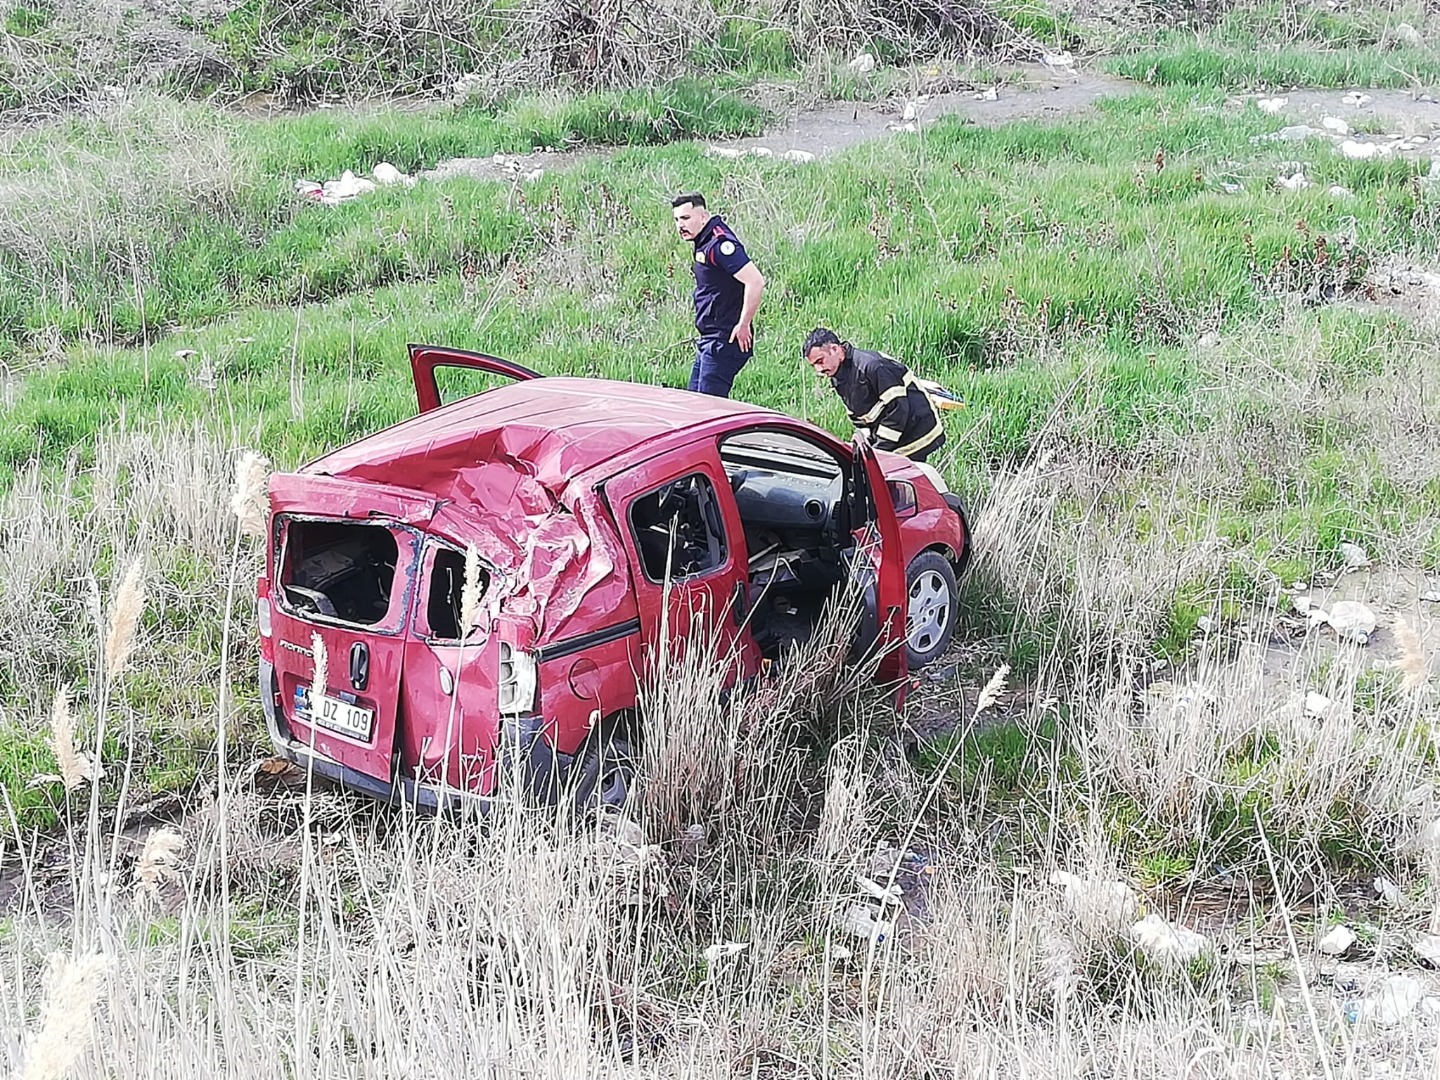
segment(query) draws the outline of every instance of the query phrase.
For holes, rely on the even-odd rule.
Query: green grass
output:
[[[1418,84],[1434,86],[1440,79],[1440,53],[1420,46],[1393,50],[1368,47],[1319,51],[1307,45],[1258,50],[1242,46],[1196,44],[1193,36],[1181,35],[1162,39],[1156,46],[1108,60],[1105,65],[1112,73],[1154,85],[1184,85],[1201,87],[1266,89],[1370,87],[1408,89]]]
[[[704,189],[745,239],[769,279],[755,357],[735,393],[849,434],[842,408],[794,355],[803,333],[818,322],[897,355],[961,393],[971,407],[947,417],[952,446],[939,464],[974,506],[997,472],[1031,461],[1042,449],[1112,482],[1062,498],[1056,513],[1076,534],[1099,528],[1118,547],[1227,541],[1228,553],[1156,588],[1151,608],[1127,617],[1154,656],[1185,659],[1201,614],[1234,623],[1277,577],[1292,580],[1333,563],[1342,538],[1403,559],[1440,515],[1440,489],[1397,477],[1364,409],[1415,347],[1414,326],[1395,315],[1347,308],[1296,310],[1293,298],[1357,281],[1372,260],[1391,252],[1434,254],[1436,211],[1408,162],[1350,163],[1316,148],[1253,141],[1280,123],[1253,110],[1222,112],[1219,95],[1171,89],[1111,99],[1085,118],[984,128],[943,120],[920,139],[894,136],[810,166],[707,158],[701,142],[623,147],[523,185],[460,179],[381,191],[336,208],[293,203],[292,179],[387,160],[414,171],[456,153],[481,155],[570,139],[638,141],[746,129],[759,115],[694,85],[632,96],[516,101],[494,112],[326,113],[259,123],[152,103],[150,131],[176,130],[189,160],[215,144],[233,151],[220,196],[193,197],[152,164],[158,194],[110,193],[123,215],[71,218],[0,283],[12,356],[28,362],[59,337],[65,354],[17,383],[0,426],[0,470],[95,464],[96,441],[121,416],[137,428],[193,425],[230,445],[243,441],[289,467],[414,413],[404,346],[413,340],[480,348],[551,373],[582,373],[682,386],[691,362],[688,261],[670,226],[668,195],[685,187]],[[185,692],[176,706],[163,673],[219,652],[211,576],[178,545],[155,569],[176,593],[146,630],[158,644],[124,704],[150,722],[139,777],[152,788],[187,787],[203,770],[213,733],[201,723],[172,735],[169,715],[213,716],[214,693]],[[981,574],[965,631],[1002,639],[1017,670],[1037,671],[1069,624],[1061,612],[1006,593]],[[19,140],[13,180],[95,154],[158,150],[118,120],[95,119]],[[1016,729],[1000,729],[964,751],[960,791],[985,783],[1014,792],[1035,778],[1037,745]],[[1238,437],[1255,447],[1236,468],[1177,469],[1194,446],[1221,446]],[[1137,817],[1125,830],[1155,875],[1190,852],[1155,854],[1163,838]],[[1299,153],[1316,187],[1296,195],[1275,190],[1272,177]],[[1325,404],[1277,409],[1275,387],[1313,386]],[[242,674],[234,691],[250,736],[259,729]],[[1322,193],[1327,182],[1345,183],[1358,197],[1340,206]],[[1228,345],[1200,350],[1195,338],[1217,326]],[[1241,805],[1227,817],[1210,808],[1244,839]]]

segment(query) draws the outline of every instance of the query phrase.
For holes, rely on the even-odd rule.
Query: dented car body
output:
[[[714,642],[734,681],[748,678],[813,628],[825,600],[848,582],[863,581],[869,640],[885,647],[879,677],[899,687],[908,669],[932,661],[948,645],[955,615],[955,579],[968,557],[970,540],[962,506],[932,470],[770,410],[679,390],[588,378],[545,377],[502,360],[462,350],[411,346],[420,414],[270,480],[266,562],[258,587],[261,695],[271,738],[281,756],[358,791],[427,805],[498,798],[502,766],[519,761],[528,793],[554,796],[564,780],[588,769],[592,798],[612,802],[625,794],[600,776],[615,764],[598,759],[607,740],[644,738],[636,701],[662,636]],[[443,405],[436,374],[463,368],[503,384]]]

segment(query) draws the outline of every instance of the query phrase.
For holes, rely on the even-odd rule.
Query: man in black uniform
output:
[[[695,245],[693,254],[695,323],[699,338],[688,389],[727,398],[737,374],[752,355],[753,337],[752,322],[763,294],[765,280],[747,254],[738,237],[719,216],[710,214],[702,194],[683,194],[671,200],[678,234]]]
[[[819,326],[806,337],[801,353],[818,374],[829,378],[856,427],[865,430],[873,445],[921,462],[945,445],[944,427],[929,396],[903,364],[883,353],[855,348],[828,329]]]

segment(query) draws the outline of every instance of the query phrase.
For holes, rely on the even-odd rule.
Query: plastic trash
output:
[[[403,173],[391,163],[383,161],[376,165],[372,173],[376,182],[382,185],[389,186],[400,184],[412,187],[416,179]]]
[[[1124,924],[1133,919],[1139,907],[1139,897],[1125,882],[1113,880],[1086,879],[1065,871],[1056,871],[1051,877],[1051,882],[1064,887],[1063,899],[1068,909],[1079,917],[1093,916],[1108,924]]]
[[[1317,945],[1317,949],[1322,953],[1333,956],[1339,956],[1345,953],[1354,945],[1356,938],[1353,932],[1343,925],[1337,925],[1321,938]]]
[[[1426,935],[1416,939],[1412,944],[1412,949],[1420,959],[1433,966],[1440,966],[1440,935]]]
[[[782,159],[790,162],[802,164],[810,163],[816,160],[816,154],[804,150],[792,148],[786,151],[781,155]]]
[[[1274,98],[1260,98],[1256,99],[1257,108],[1261,111],[1268,114],[1275,114],[1280,112],[1288,103],[1288,98],[1284,97],[1276,97]]]
[[[703,954],[707,964],[712,965],[723,959],[736,955],[749,947],[750,942],[718,942],[704,948]]]
[[[890,922],[876,917],[877,912],[868,905],[856,903],[849,906],[842,911],[836,921],[839,928],[861,939],[882,942],[893,930],[893,926]]]
[[[859,875],[856,879],[857,883],[862,891],[882,904],[900,904],[903,900],[903,888],[897,884],[890,885],[888,888],[865,876]]]
[[[1357,544],[1348,541],[1340,543],[1338,547],[1347,568],[1364,568],[1371,566],[1371,561],[1365,550]]]
[[[1376,892],[1383,901],[1391,906],[1400,906],[1404,899],[1403,894],[1397,885],[1386,877],[1381,876],[1374,879],[1373,886]]]
[[[867,73],[873,71],[876,66],[876,59],[870,52],[862,52],[850,61],[848,66],[851,70],[861,74]]]
[[[1201,956],[1210,949],[1210,942],[1204,935],[1182,926],[1170,924],[1157,913],[1152,913],[1132,927],[1132,936],[1142,949],[1158,959],[1188,962]]]
[[[1382,1026],[1394,1026],[1414,1011],[1424,997],[1423,987],[1416,979],[1407,975],[1393,975],[1385,981],[1377,995],[1366,1000],[1362,1014],[1373,1019]]]
[[[1367,606],[1355,601],[1338,601],[1332,608],[1329,614],[1329,622],[1339,638],[1361,644],[1366,644],[1375,631],[1377,624],[1376,614]]]

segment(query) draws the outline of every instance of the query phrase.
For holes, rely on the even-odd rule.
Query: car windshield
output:
[[[725,438],[721,448],[721,457],[728,464],[747,465],[783,469],[791,473],[832,479],[841,475],[840,465],[829,451],[810,441],[787,432],[761,429],[747,431]]]

